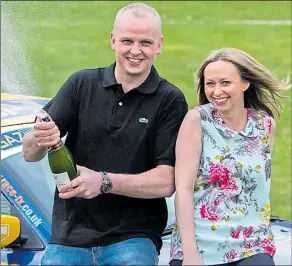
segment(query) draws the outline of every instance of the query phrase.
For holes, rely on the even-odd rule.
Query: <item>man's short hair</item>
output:
[[[125,6],[120,9],[117,14],[114,22],[114,26],[113,30],[115,30],[117,22],[123,14],[127,12],[127,11],[131,11],[132,15],[133,15],[136,17],[145,17],[149,14],[155,15],[153,16],[156,17],[159,25],[161,35],[162,33],[162,27],[161,20],[160,16],[156,10],[152,7],[143,3],[132,3],[130,4]]]

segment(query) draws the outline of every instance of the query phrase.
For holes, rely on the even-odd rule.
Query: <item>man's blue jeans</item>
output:
[[[154,244],[149,238],[132,238],[127,240],[116,243],[110,245],[90,248],[82,248],[50,244],[41,260],[41,265],[157,265],[158,261],[158,253]]]

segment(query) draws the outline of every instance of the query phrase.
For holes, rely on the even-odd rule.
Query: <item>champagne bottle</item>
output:
[[[57,186],[57,187],[59,191],[61,187],[69,182],[74,179],[77,175],[77,169],[73,159],[72,155],[68,149],[60,139],[59,143],[53,146],[48,148],[48,159],[51,170]],[[52,121],[51,117],[46,113],[42,112],[41,111],[38,115],[39,120],[43,122],[48,122]]]

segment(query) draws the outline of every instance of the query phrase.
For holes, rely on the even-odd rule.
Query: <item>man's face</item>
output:
[[[163,39],[160,32],[160,28],[156,17],[150,14],[145,17],[136,17],[130,13],[125,13],[118,21],[114,32],[111,32],[111,46],[116,55],[116,70],[118,75],[125,76],[123,75],[138,76],[148,73],[156,57],[161,51]]]

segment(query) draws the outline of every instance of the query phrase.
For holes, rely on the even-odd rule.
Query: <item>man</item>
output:
[[[68,79],[51,102],[44,108],[50,115],[54,122],[35,122],[33,130],[25,136],[23,142],[24,156],[27,161],[38,161],[44,157],[48,147],[55,145],[67,132],[66,145],[70,150],[77,165],[79,176],[55,193],[52,226],[52,240],[42,260],[42,265],[111,265],[115,264],[126,265],[155,265],[158,261],[158,255],[162,244],[161,237],[167,221],[167,210],[164,197],[172,195],[174,191],[174,147],[179,127],[187,111],[187,104],[181,91],[164,79],[160,78],[153,65],[156,56],[161,52],[163,40],[160,17],[153,7],[140,3],[127,5],[119,11],[116,17],[113,30],[110,35],[112,49],[116,52],[116,62],[109,67],[78,71]]]

